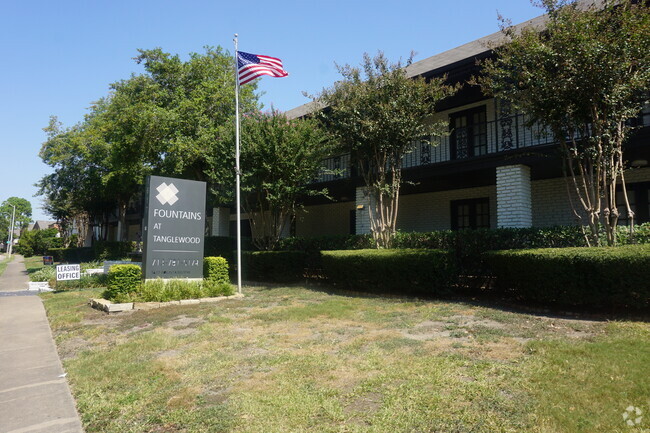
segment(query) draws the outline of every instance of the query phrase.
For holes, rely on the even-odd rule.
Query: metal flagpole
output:
[[[9,236],[8,255],[11,256],[13,248],[13,238],[14,230],[15,214],[16,206],[14,205],[10,205],[14,207],[13,208],[12,218],[11,225],[11,230]]]
[[[242,294],[241,241],[241,222],[240,189],[240,129],[239,106],[239,90],[238,55],[238,34],[235,34],[233,38],[235,50],[235,66],[236,88],[235,96],[236,98],[236,156],[235,166],[236,174],[236,204],[237,238],[237,263],[238,293]]]

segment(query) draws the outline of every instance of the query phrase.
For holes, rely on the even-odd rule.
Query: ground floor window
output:
[[[476,198],[478,199],[455,200],[451,202],[451,228],[454,230],[467,229],[486,228],[490,228],[490,221],[489,198]]]
[[[628,200],[631,208],[635,214],[635,224],[640,224],[650,222],[650,182],[631,183],[627,185]],[[629,219],[627,213],[625,204],[621,189],[619,189],[617,196],[617,205],[619,212],[619,224],[624,225],[629,224]]]

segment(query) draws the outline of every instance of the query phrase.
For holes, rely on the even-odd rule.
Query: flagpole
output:
[[[235,34],[233,38],[235,50],[235,67],[236,89],[235,95],[236,103],[236,150],[235,159],[236,181],[236,209],[237,231],[237,275],[238,293],[242,294],[241,241],[241,225],[240,180],[240,128],[239,105],[239,90],[240,86],[239,82],[238,61],[238,34]]]

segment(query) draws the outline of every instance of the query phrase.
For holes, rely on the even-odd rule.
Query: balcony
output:
[[[549,130],[541,124],[534,124],[530,127],[526,126],[526,119],[524,114],[519,114],[458,128],[445,137],[435,137],[430,144],[423,141],[415,141],[413,150],[404,156],[402,163],[402,168],[409,168],[430,165],[450,161],[461,161],[492,154],[503,153],[521,149],[553,144],[554,140]],[[351,159],[349,153],[328,158],[324,160],[324,168],[315,183],[351,178]],[[647,108],[633,123],[637,126],[650,126],[650,108]]]

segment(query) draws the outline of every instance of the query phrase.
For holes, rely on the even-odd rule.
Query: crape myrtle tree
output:
[[[445,122],[432,120],[436,104],[456,91],[456,87],[445,84],[445,78],[409,78],[401,62],[391,63],[380,51],[374,58],[365,53],[361,67],[336,66],[343,79],[330,88],[325,90],[315,99],[326,107],[320,114],[341,150],[349,153],[364,181],[370,198],[368,209],[371,229],[377,248],[389,248],[395,233],[402,176],[401,164],[403,156],[412,151],[416,140],[443,134],[447,127]],[[413,54],[407,59],[406,66],[412,64]]]
[[[574,213],[582,227],[589,227],[584,232],[588,245],[601,245],[600,226],[604,227],[607,245],[615,245],[619,213],[616,196],[620,193],[632,228],[634,215],[630,206],[625,185],[625,161],[623,149],[632,127],[630,122],[648,101],[650,85],[650,10],[648,3],[628,0],[606,1],[599,7],[580,5],[573,1],[543,0],[541,4],[549,14],[545,30],[525,29],[518,33],[506,25],[502,26],[508,42],[495,49],[497,57],[483,64],[483,76],[476,79],[489,93],[508,101],[528,115],[531,123],[538,122],[546,125],[560,145],[569,196]]]
[[[272,251],[293,219],[303,208],[300,199],[310,196],[327,194],[327,190],[320,190],[310,187],[323,169],[323,161],[330,153],[327,137],[315,118],[289,119],[282,113],[272,109],[266,113],[258,112],[245,115],[242,120],[241,151],[242,189],[244,200],[243,206],[250,217],[253,241],[258,248]]]

